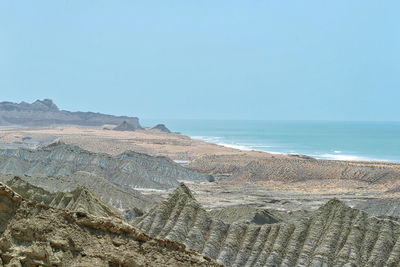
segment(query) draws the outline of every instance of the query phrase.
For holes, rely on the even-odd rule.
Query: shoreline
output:
[[[273,155],[298,156],[309,157],[318,160],[336,161],[353,162],[374,162],[396,164],[400,164],[400,159],[399,161],[395,161],[383,159],[369,157],[365,157],[352,154],[340,154],[343,152],[334,150],[330,153],[314,154],[310,154],[298,152],[292,152],[288,153],[284,152],[280,152],[257,149],[238,143],[234,144],[219,142],[214,142],[211,140],[217,140],[221,137],[210,137],[196,136],[192,136],[184,135],[189,137],[193,140],[200,141],[224,147],[238,150],[242,152],[249,152],[254,151],[267,153]],[[272,147],[268,145],[261,145],[259,146]]]

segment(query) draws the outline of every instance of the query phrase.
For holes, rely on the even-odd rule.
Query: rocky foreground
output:
[[[400,219],[396,217],[375,217],[367,213],[347,206],[337,199],[332,199],[315,211],[282,212],[270,210],[259,210],[244,206],[238,207],[233,206],[210,211],[206,211],[183,182],[168,198],[156,205],[149,212],[128,218],[134,227],[130,226],[120,213],[100,200],[85,188],[79,187],[71,192],[57,192],[53,193],[32,185],[17,176],[7,182],[10,188],[0,182],[0,257],[3,263],[12,266],[214,266],[218,263],[227,266],[398,266],[400,262]]]
[[[379,219],[362,211],[350,208],[337,199],[333,199],[315,211],[303,214],[297,220],[288,222],[278,220],[269,214],[260,214],[251,221],[243,222],[227,223],[220,219],[214,217],[202,208],[185,185],[181,184],[177,190],[143,217],[134,220],[133,224],[146,233],[153,237],[170,239],[184,244],[189,248],[193,249],[227,266],[398,266],[400,262],[400,224],[396,221],[389,218]]]
[[[114,217],[109,218],[93,216],[84,212],[74,212],[69,210],[53,208],[30,200],[26,200],[5,185],[0,183],[0,264],[7,266],[220,266],[216,262],[193,251],[185,249],[184,245],[171,241],[152,238],[134,228],[122,220]]]

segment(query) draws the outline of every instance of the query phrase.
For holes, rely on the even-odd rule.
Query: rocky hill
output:
[[[37,100],[31,104],[24,102],[19,103],[5,102],[0,102],[0,126],[6,125],[33,126],[67,125],[95,126],[99,126],[107,124],[118,125],[125,121],[136,128],[140,127],[139,121],[137,117],[116,116],[91,112],[73,112],[61,110],[49,99],[45,99],[43,100]]]
[[[274,220],[261,225],[248,222],[227,223],[212,217],[201,206],[195,199],[187,187],[182,185],[164,201],[155,207],[146,215],[133,221],[141,230],[153,237],[170,239],[184,244],[190,248],[196,250],[226,266],[400,266],[400,224],[394,220],[377,218],[357,209],[353,209],[336,199],[330,201],[315,211],[311,212],[294,222],[278,221]]]
[[[104,178],[118,185],[133,188],[142,188],[163,189],[176,187],[179,183],[178,180],[187,180],[204,182],[213,180],[212,176],[205,174],[201,174],[184,168],[166,157],[154,157],[139,153],[128,151],[116,156],[111,156],[107,154],[89,152],[78,147],[58,142],[36,150],[25,149],[21,148],[17,149],[6,149],[0,150],[0,173],[6,174],[25,175],[32,176],[36,174],[41,174],[56,177],[69,176],[79,171],[83,171],[91,173]]]
[[[156,130],[161,132],[170,133],[172,132],[163,124],[157,124],[157,125],[151,128],[151,130]]]
[[[172,241],[155,239],[144,234],[120,219],[113,217],[107,218],[94,216],[83,212],[75,212],[53,208],[30,200],[26,200],[8,187],[0,183],[0,265],[11,266],[220,266],[216,262],[193,251],[185,249],[184,245]]]

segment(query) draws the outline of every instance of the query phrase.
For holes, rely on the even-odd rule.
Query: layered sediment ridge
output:
[[[98,217],[82,212],[75,212],[53,208],[24,198],[0,182],[0,265],[13,266],[220,266],[216,262],[193,251],[185,249],[184,245],[171,241],[152,238],[144,234],[120,219],[113,217],[108,218]]]
[[[253,161],[233,173],[232,179],[237,179],[249,181],[263,181],[274,180],[295,181],[314,180],[333,179],[356,180],[372,183],[377,183],[394,180],[400,178],[400,165],[391,165],[383,163],[367,162],[342,162],[323,160],[280,159],[276,158],[272,159],[268,159]]]
[[[56,177],[37,174],[30,176],[23,175],[19,178],[33,185],[44,189],[52,193],[59,192],[65,192],[72,191],[79,187],[85,187],[98,198],[109,205],[120,211],[131,209],[134,207],[144,211],[147,211],[154,203],[154,198],[147,197],[138,191],[126,186],[121,186],[113,183],[105,178],[86,172],[79,171],[69,175]],[[0,181],[5,182],[10,180],[15,176],[11,175],[0,175]]]
[[[206,181],[212,181],[213,177],[207,174],[203,174],[188,170],[177,164],[165,157],[154,157],[139,153],[128,151],[114,157],[107,154],[89,152],[78,147],[59,142],[36,150],[22,149],[8,149],[0,150],[0,173],[6,174],[27,175],[43,174],[49,176],[66,176],[71,175],[78,171],[85,171],[103,177],[116,184],[133,188],[141,188],[164,189],[176,187],[179,183],[178,180]]]
[[[72,211],[78,211],[83,212],[97,216],[108,217],[121,217],[120,213],[104,203],[84,187],[79,187],[70,192],[63,192],[51,193],[39,187],[34,186],[21,179],[18,177],[14,177],[13,179],[7,182],[7,185],[24,198],[33,200],[39,203],[49,206],[61,209],[68,209]]]
[[[213,155],[200,157],[188,164],[188,168],[201,172],[217,174],[228,174],[232,175],[231,179],[236,180],[253,182],[262,181],[276,181],[295,182],[311,180],[326,180],[330,179],[347,180],[357,180],[376,184],[400,179],[400,164],[380,162],[361,162],[341,161],[306,159],[286,156],[273,157],[262,159],[258,159],[250,156],[236,155]]]
[[[187,187],[182,184],[175,192],[144,216],[133,221],[141,230],[153,237],[164,238],[180,242],[192,249],[196,250],[226,266],[353,266],[398,266],[400,262],[400,224],[393,220],[376,218],[362,211],[350,208],[337,199],[333,199],[317,210],[312,212],[295,222],[278,222],[261,225],[240,222],[228,224],[222,221],[211,217],[194,198]]]

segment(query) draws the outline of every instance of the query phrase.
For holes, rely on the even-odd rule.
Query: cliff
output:
[[[139,120],[137,117],[117,116],[91,112],[73,112],[61,110],[49,99],[45,99],[43,100],[37,100],[31,104],[24,102],[19,103],[5,102],[0,102],[0,126],[6,125],[31,126],[69,125],[92,126],[99,126],[107,124],[118,125],[125,121],[136,128],[140,128]]]

